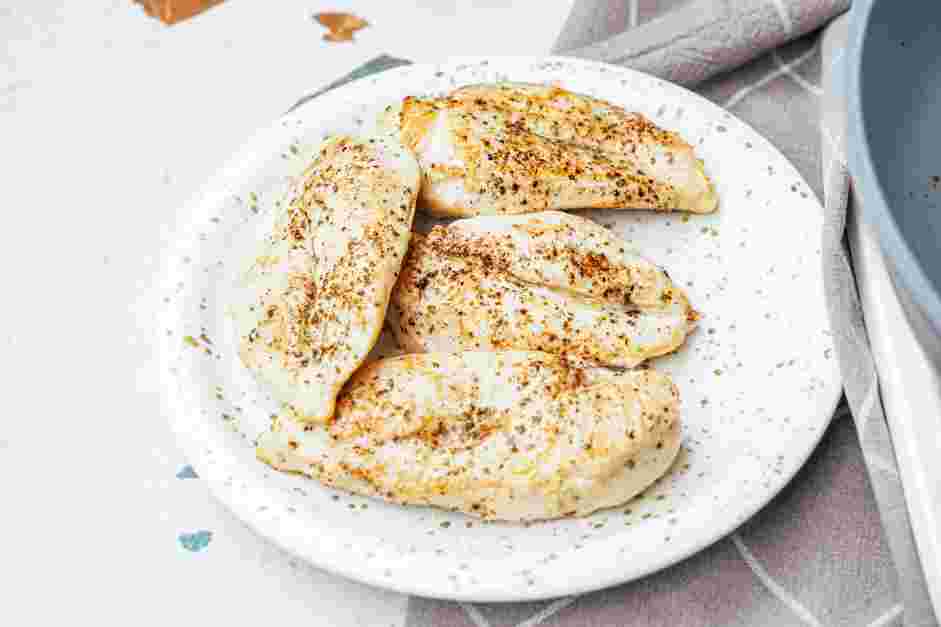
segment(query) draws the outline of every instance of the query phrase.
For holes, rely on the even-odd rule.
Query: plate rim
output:
[[[317,560],[299,550],[286,534],[274,533],[255,507],[235,497],[231,486],[227,487],[210,470],[204,455],[187,424],[192,419],[178,388],[178,382],[171,374],[162,328],[179,328],[179,318],[172,315],[173,307],[162,307],[159,313],[169,324],[158,324],[155,329],[161,387],[161,402],[177,441],[188,461],[205,481],[214,499],[266,541],[316,567],[351,580],[409,595],[446,600],[477,602],[537,601],[587,593],[637,580],[684,561],[732,534],[774,499],[792,480],[816,449],[832,420],[842,394],[842,385],[835,385],[831,402],[818,404],[830,408],[804,450],[790,458],[793,463],[779,475],[778,484],[741,510],[741,515],[722,525],[717,525],[693,542],[674,542],[672,550],[638,568],[625,567],[601,571],[600,575],[574,584],[551,582],[521,590],[499,592],[474,588],[447,589],[404,578],[384,578],[376,566],[363,566],[355,560],[343,561]],[[279,126],[318,99],[314,98],[257,130],[217,169],[177,212],[172,238],[162,253],[157,285],[170,284],[171,267],[179,264],[173,248],[181,242],[188,216],[204,214],[200,209],[227,187],[230,171],[243,170],[258,157],[258,149],[266,137],[275,137]],[[605,63],[554,55],[507,56],[474,55],[445,57],[434,63],[422,63],[394,68],[354,80],[350,84],[374,80],[379,76],[445,66],[487,64],[498,65],[505,60],[530,65],[560,63],[580,65],[595,71],[640,76],[685,92],[700,104],[727,113],[752,134],[766,143],[780,159],[787,163],[809,190],[821,215],[824,211],[819,199],[793,164],[777,147],[749,124],[702,96],[670,81],[642,72]],[[835,383],[840,383],[840,372],[833,367]],[[830,321],[824,317],[825,328],[830,330]]]

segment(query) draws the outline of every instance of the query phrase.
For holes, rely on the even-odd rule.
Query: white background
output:
[[[570,7],[570,0],[527,2],[420,0],[370,1],[230,0],[200,16],[167,29],[128,0],[2,0],[0,12],[0,312],[0,625],[83,623],[93,619],[97,625],[218,624],[401,625],[405,598],[351,583],[298,564],[251,533],[211,499],[201,481],[174,478],[184,464],[162,414],[152,351],[152,285],[162,246],[171,239],[179,207],[246,138],[306,94],[382,52],[422,62],[460,54],[538,54],[548,52]],[[311,15],[325,10],[349,10],[372,23],[351,44],[327,43]],[[177,534],[204,529],[214,532],[208,548],[195,554],[180,547]]]

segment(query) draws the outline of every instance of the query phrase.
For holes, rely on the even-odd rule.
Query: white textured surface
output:
[[[0,232],[0,276],[4,290],[0,319],[0,363],[4,405],[0,425],[0,493],[3,497],[0,531],[0,624],[60,624],[93,620],[102,625],[260,624],[272,621],[319,625],[400,625],[406,600],[302,566],[254,535],[211,499],[203,482],[174,478],[184,463],[161,410],[156,368],[149,340],[153,330],[151,285],[160,251],[173,230],[177,208],[251,132],[275,118],[302,96],[381,52],[428,61],[442,53],[536,53],[548,51],[568,11],[568,0],[542,4],[539,11],[498,2],[403,0],[388,2],[231,0],[201,16],[167,29],[128,1],[17,0],[0,3],[0,175],[5,223]],[[309,18],[314,12],[350,8],[374,25],[358,33],[354,45],[322,42],[323,29]],[[179,547],[178,533],[212,530],[213,538],[206,550],[194,554]],[[525,40],[511,35],[521,22],[527,25]]]

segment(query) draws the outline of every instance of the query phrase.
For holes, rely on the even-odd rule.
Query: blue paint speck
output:
[[[181,546],[185,549],[192,552],[199,552],[206,548],[211,541],[213,533],[207,530],[201,530],[191,533],[179,533],[178,540]]]
[[[188,479],[199,478],[195,471],[191,465],[187,464],[179,470],[180,471],[176,474],[176,478],[181,479]]]

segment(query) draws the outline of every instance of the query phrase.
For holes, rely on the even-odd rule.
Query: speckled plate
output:
[[[731,532],[772,498],[803,464],[826,428],[841,392],[822,291],[821,239],[823,222],[821,206],[793,166],[767,141],[721,108],[678,86],[629,70],[562,58],[472,58],[435,65],[415,65],[385,72],[325,93],[257,134],[224,166],[189,207],[175,247],[166,254],[162,287],[165,291],[158,329],[169,418],[189,459],[220,500],[264,536],[314,564],[361,581],[414,594],[468,600],[528,600],[584,592],[637,578],[679,561]],[[501,80],[554,83],[637,110],[695,143],[720,191],[721,210],[710,217],[610,211],[587,212],[667,268],[705,317],[683,351],[655,363],[673,375],[683,398],[684,444],[677,462],[664,478],[626,506],[582,519],[528,525],[484,524],[462,515],[421,508],[406,508],[336,492],[305,478],[279,474],[254,459],[253,442],[277,408],[260,385],[240,367],[226,316],[226,296],[231,280],[269,224],[290,177],[298,175],[326,134],[366,131],[379,108],[406,95],[440,94],[458,85]]]

